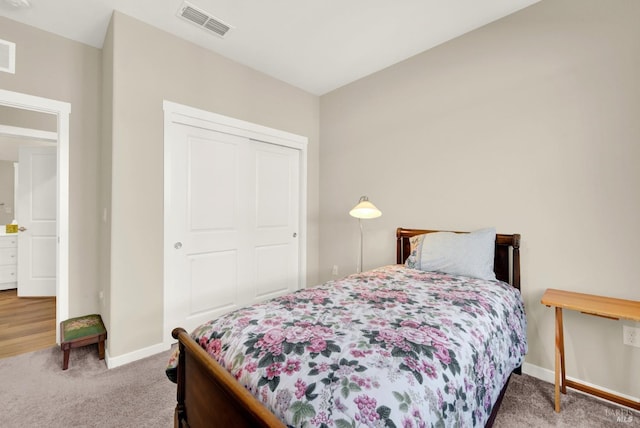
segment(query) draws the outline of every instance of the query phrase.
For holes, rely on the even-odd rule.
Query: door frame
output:
[[[0,89],[0,105],[32,111],[55,115],[57,119],[56,141],[57,145],[57,231],[56,289],[56,325],[69,317],[69,131],[69,117],[71,109],[71,104],[66,102]],[[56,343],[60,344],[60,332],[56,327]],[[6,132],[11,132],[11,127],[4,127]]]
[[[173,277],[173,266],[168,262],[174,244],[169,238],[172,234],[168,232],[172,226],[169,222],[169,210],[172,204],[171,185],[171,146],[168,136],[170,127],[176,124],[191,126],[244,137],[257,141],[278,145],[295,149],[299,151],[300,160],[299,181],[299,217],[300,221],[299,236],[299,283],[302,289],[306,287],[307,215],[307,150],[308,138],[268,127],[164,100],[163,102],[164,118],[164,233],[163,242],[164,246],[163,271],[163,326],[163,338],[164,344],[167,348],[175,341],[171,335],[172,329],[180,326],[168,325],[167,313],[171,310],[167,295],[169,284],[168,278]]]

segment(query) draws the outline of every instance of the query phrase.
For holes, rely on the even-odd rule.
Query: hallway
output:
[[[16,289],[0,291],[0,358],[13,356],[53,346],[56,342],[56,297],[30,298],[18,298]]]

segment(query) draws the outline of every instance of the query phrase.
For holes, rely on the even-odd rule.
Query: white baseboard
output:
[[[555,372],[551,370],[544,368],[525,362],[522,367],[522,371],[523,373],[547,382],[554,384],[555,382]],[[632,401],[639,402],[640,398],[625,394],[575,378],[567,376],[566,379],[583,384],[592,388],[596,388],[608,393],[614,394]],[[579,390],[570,389],[572,390],[608,403],[612,403],[607,400],[602,399],[599,397],[587,394]],[[620,405],[617,406],[626,407]]]
[[[109,369],[124,365],[165,351],[171,348],[163,343],[157,344],[122,355],[115,357],[110,357],[108,348],[105,351],[105,359],[107,366]]]

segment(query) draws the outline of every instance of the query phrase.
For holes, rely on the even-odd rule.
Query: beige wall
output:
[[[529,349],[527,363],[553,370],[554,342],[553,311],[539,304],[542,293],[548,287],[640,300],[637,266],[640,251],[636,241],[640,235],[640,163],[640,48],[640,2],[629,0],[606,2],[598,0],[545,0],[522,11],[321,97],[321,230],[320,271],[323,279],[329,279],[332,265],[338,264],[341,274],[355,271],[358,240],[357,222],[346,214],[364,193],[384,212],[381,218],[365,222],[366,243],[365,268],[394,262],[394,233],[397,226],[469,230],[494,225],[501,233],[522,233],[522,288],[527,310]],[[636,397],[640,396],[640,349],[622,345],[622,323],[570,312],[565,315],[568,375]]]
[[[98,221],[96,196],[98,189],[98,152],[100,133],[99,112],[100,108],[101,66],[100,50],[0,17],[0,39],[16,42],[16,74],[0,73],[0,88],[8,90],[71,103],[69,157],[70,200],[69,215],[70,226],[69,247],[70,264],[69,269],[70,317],[98,311],[97,241]],[[20,126],[28,126],[25,122],[13,122]]]
[[[112,95],[113,115],[110,127],[112,133],[111,198],[111,270],[109,352],[112,357],[161,343],[163,336],[163,100],[168,100],[308,137],[308,227],[308,275],[310,283],[315,283],[317,275],[319,120],[319,98],[161,31],[117,12],[112,17]]]
[[[0,124],[11,126],[41,130],[55,132],[57,129],[57,119],[55,115],[4,106],[0,106]]]

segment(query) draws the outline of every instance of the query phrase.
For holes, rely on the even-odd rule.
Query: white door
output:
[[[173,124],[168,131],[167,170],[170,191],[168,217],[169,267],[166,271],[166,323],[170,328],[181,326],[188,330],[230,311],[254,302],[283,294],[299,288],[299,251],[297,238],[299,219],[299,152],[294,149],[253,141],[248,138],[185,125]]]
[[[297,289],[299,285],[299,249],[297,235],[299,228],[298,206],[299,202],[299,158],[298,151],[290,148],[264,143],[252,142],[250,157],[253,165],[252,172],[256,174],[253,178],[252,191],[256,205],[253,211],[255,215],[248,226],[248,237],[253,240],[250,245],[254,267],[252,271],[254,275],[248,291],[248,302],[251,303],[284,294]]]
[[[20,229],[18,237],[18,296],[22,297],[35,296],[56,296],[57,237],[56,224],[57,202],[57,149],[53,147],[19,147],[19,155],[17,209],[17,218]]]

